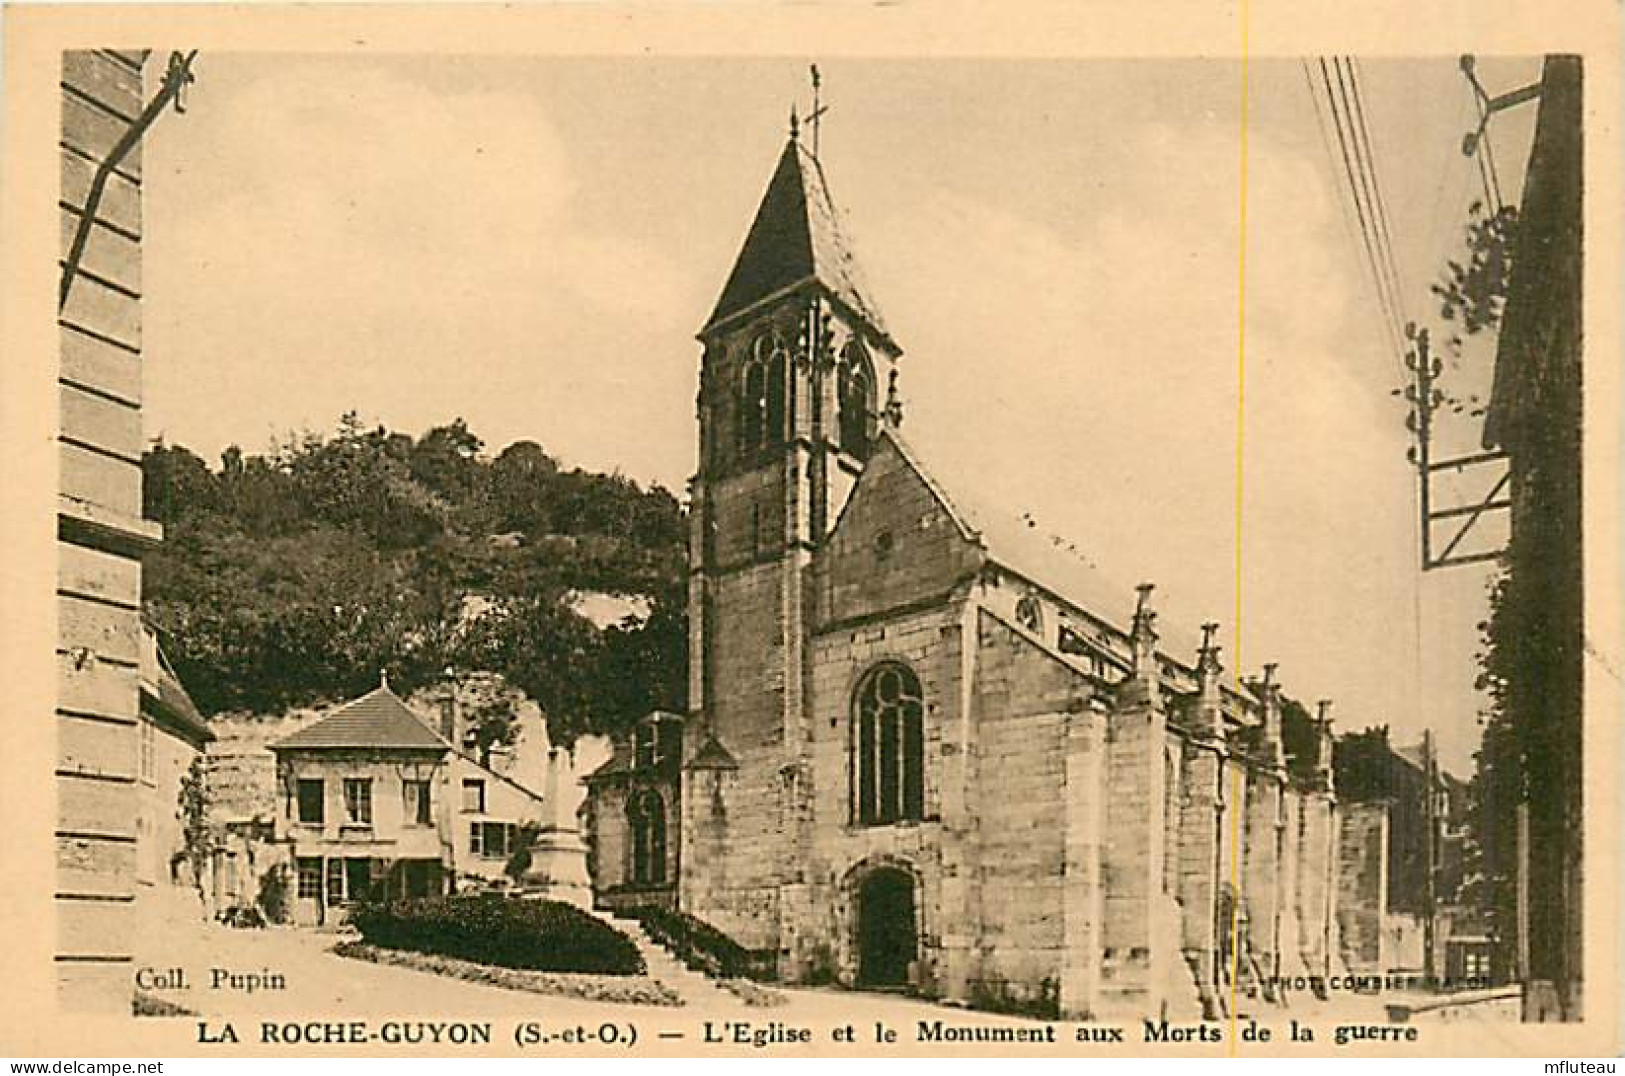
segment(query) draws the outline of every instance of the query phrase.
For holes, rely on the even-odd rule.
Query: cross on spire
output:
[[[811,139],[811,154],[814,160],[818,160],[821,118],[828,110],[828,106],[821,104],[821,77],[817,64],[810,64],[810,78],[812,90],[812,108],[805,120],[810,129]]]

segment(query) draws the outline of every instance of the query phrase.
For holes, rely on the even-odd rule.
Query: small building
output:
[[[509,863],[527,838],[551,846],[543,795],[478,763],[417,716],[385,681],[374,691],[344,705],[325,718],[268,746],[276,757],[278,796],[275,826],[276,840],[287,847],[292,869],[290,904],[294,922],[306,925],[335,922],[360,900],[432,896],[469,886],[509,886]],[[548,863],[544,872],[554,888],[572,872]]]
[[[1464,977],[1450,974],[1447,952],[1454,933],[1452,923],[1466,923],[1469,917],[1454,905],[1461,885],[1466,786],[1439,767],[1428,734],[1417,745],[1393,746],[1383,726],[1344,736],[1336,749],[1336,780],[1345,804],[1341,821],[1339,915],[1346,959],[1353,970],[1366,973],[1410,972],[1440,983]]]
[[[139,711],[135,827],[135,876],[138,919],[145,923],[174,919],[202,919],[209,872],[202,759],[214,734],[167,661],[151,628],[143,628],[139,668]]]
[[[656,710],[641,719],[627,735],[616,740],[611,758],[583,780],[589,790],[585,811],[589,866],[596,905],[618,911],[648,906],[675,909],[681,817],[682,717]]]

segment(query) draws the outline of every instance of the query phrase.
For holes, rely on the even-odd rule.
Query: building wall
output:
[[[718,609],[706,647],[715,683],[706,707],[704,727],[724,744],[739,766],[711,791],[721,799],[692,828],[685,814],[683,833],[708,836],[714,851],[697,859],[695,877],[686,879],[685,909],[712,923],[750,949],[778,948],[778,890],[789,857],[782,817],[786,682],[784,601],[786,567],[776,560],[726,573],[709,581]],[[704,863],[727,859],[727,876],[705,873]]]
[[[981,552],[961,536],[954,521],[890,441],[881,441],[814,568],[819,620],[822,625],[846,623],[927,601],[941,601],[954,586],[973,575],[981,563]]]
[[[446,819],[445,842],[448,846],[447,864],[462,879],[493,881],[505,879],[509,854],[491,855],[472,851],[470,825],[491,822],[517,827],[530,824],[539,826],[543,821],[543,804],[540,796],[524,791],[467,758],[453,755],[445,767],[443,782],[436,790],[442,801],[436,817]],[[483,780],[485,789],[485,808],[483,812],[465,810],[462,800],[464,779]]]
[[[69,1010],[129,1012],[138,843],[136,770],[139,712],[140,548],[157,537],[158,527],[141,520],[141,154],[138,146],[111,175],[68,303],[60,315],[60,475],[58,612],[57,797],[56,963],[60,1002]],[[95,169],[143,107],[142,51],[65,52],[62,73],[61,187],[62,254],[70,247]]]
[[[1387,969],[1387,956],[1384,950],[1384,925],[1387,915],[1388,811],[1383,803],[1357,803],[1344,805],[1340,824],[1338,918],[1343,959],[1351,970],[1360,973],[1379,973]]]
[[[1068,945],[1099,949],[1100,902],[1095,864],[1102,841],[1097,804],[1105,789],[1095,783],[1101,766],[1081,766],[1073,754],[1100,750],[1095,742],[1074,743],[1074,725],[1093,723],[1097,685],[1044,648],[1023,630],[980,609],[974,685],[972,691],[978,782],[968,798],[975,804],[976,882],[981,894],[978,982],[972,984],[971,997],[1028,1004],[1046,999],[1059,1005]],[[1067,872],[1069,852],[1081,870],[1075,877]],[[1073,997],[1077,1009],[1087,1009],[1088,1001]],[[1071,824],[1094,828],[1073,833]],[[1074,778],[1084,787],[1068,789]]]

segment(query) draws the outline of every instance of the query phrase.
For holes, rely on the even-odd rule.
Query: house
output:
[[[584,892],[584,854],[555,832],[544,795],[482,764],[419,717],[390,689],[386,678],[377,689],[336,709],[332,714],[268,746],[276,758],[277,801],[274,839],[287,847],[292,876],[290,903],[295,923],[332,923],[360,900],[432,896],[471,886],[513,885],[509,866],[525,839],[535,838],[532,869],[524,875],[525,888],[560,897],[572,886]],[[573,855],[582,862],[574,871],[561,862]]]
[[[135,826],[135,869],[137,920],[146,927],[165,920],[203,918],[212,865],[209,853],[203,763],[205,749],[215,736],[167,661],[152,629],[144,627],[141,640]]]
[[[1493,631],[1516,654],[1514,675],[1507,677],[1504,706],[1511,723],[1526,802],[1491,805],[1503,831],[1524,832],[1521,838],[1500,841],[1495,853],[1515,865],[1495,864],[1495,874],[1517,876],[1516,907],[1499,910],[1516,937],[1515,973],[1525,984],[1523,1019],[1530,1021],[1583,1020],[1584,936],[1584,787],[1583,712],[1586,656],[1582,490],[1584,185],[1583,74],[1580,56],[1553,55],[1543,63],[1539,111],[1527,167],[1513,265],[1501,325],[1483,437],[1484,447],[1506,451],[1509,466],[1511,530],[1505,559],[1506,575]]]
[[[886,326],[846,238],[819,160],[792,132],[717,304],[700,332],[699,467],[690,485],[689,689],[677,807],[665,830],[678,907],[766,960],[782,979],[903,990],[958,1002],[1071,1015],[1222,1015],[1234,991],[1339,970],[1334,910],[1337,825],[1328,716],[1290,765],[1283,748],[1282,689],[1271,672],[1245,683],[1224,669],[1211,625],[1200,636],[1159,628],[1150,585],[1126,589],[1022,520],[979,503],[976,481],[948,482],[901,434],[900,347]],[[590,786],[601,900],[620,901],[654,878],[653,837],[636,834],[673,785],[625,756]]]
[[[1462,884],[1466,818],[1466,785],[1439,767],[1430,734],[1414,745],[1392,746],[1386,726],[1346,735],[1336,744],[1336,777],[1342,800],[1339,918],[1346,957],[1352,970],[1367,973],[1406,972],[1439,984],[1467,977],[1484,978],[1486,970],[1479,967],[1477,943],[1468,939],[1480,930],[1476,918],[1457,904]],[[1450,957],[1451,947],[1461,950],[1456,959]]]

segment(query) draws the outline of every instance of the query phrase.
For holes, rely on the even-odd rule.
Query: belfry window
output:
[[[839,386],[839,438],[842,451],[861,458],[867,455],[870,402],[870,391],[866,360],[861,348],[854,345],[848,347],[844,355]]]
[[[777,444],[786,440],[788,410],[789,366],[788,355],[783,347],[774,347],[767,361],[767,379],[765,408],[766,438],[769,444]]]
[[[855,790],[854,819],[862,825],[880,825],[924,818],[923,738],[923,696],[918,678],[907,666],[889,661],[872,669],[862,680],[854,697],[855,759]]]
[[[779,444],[785,439],[788,422],[789,382],[789,355],[785,348],[770,334],[764,334],[755,340],[744,368],[739,399],[739,441],[741,453],[750,453],[770,444]]]
[[[760,448],[764,442],[765,422],[766,364],[753,357],[746,365],[743,377],[738,412],[740,448],[742,452],[751,452]]]
[[[666,879],[666,816],[664,802],[660,794],[652,789],[635,793],[628,801],[627,812],[631,836],[631,882],[640,885],[662,884]]]

